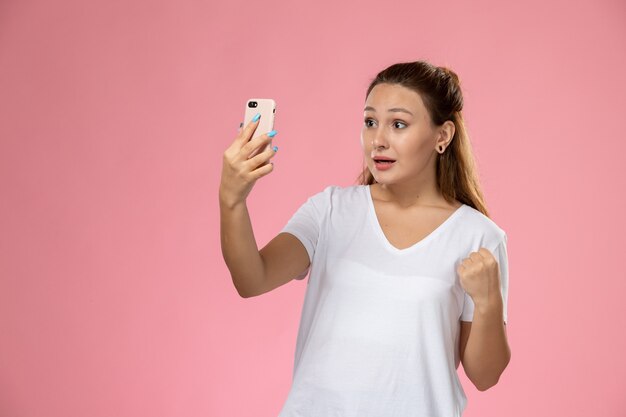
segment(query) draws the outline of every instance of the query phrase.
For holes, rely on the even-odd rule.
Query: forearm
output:
[[[503,322],[503,305],[501,299],[482,305],[476,304],[469,338],[464,351],[463,364],[465,372],[468,377],[479,390],[483,391],[495,385],[509,362],[511,355]]]
[[[231,274],[234,285],[241,296],[246,297],[252,295],[255,288],[259,288],[263,280],[264,269],[262,260],[255,239],[247,207],[245,201],[238,203],[228,203],[220,197],[220,223],[221,245],[223,257]]]

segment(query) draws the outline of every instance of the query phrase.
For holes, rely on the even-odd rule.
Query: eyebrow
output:
[[[410,114],[412,117],[413,115],[413,113],[412,113],[406,109],[402,108],[391,108],[387,110],[389,111],[387,112],[402,112]],[[375,112],[376,111],[373,107],[369,106],[365,107],[364,111],[371,111]]]

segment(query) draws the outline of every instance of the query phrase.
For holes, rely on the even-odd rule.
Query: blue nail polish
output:
[[[272,149],[275,151],[273,152],[277,152],[278,151],[278,147],[276,146],[275,145]]]
[[[267,133],[268,137],[274,137],[277,133],[277,131],[273,130]]]
[[[258,113],[253,117],[252,122],[255,122],[259,120],[261,116],[261,115],[262,114]]]

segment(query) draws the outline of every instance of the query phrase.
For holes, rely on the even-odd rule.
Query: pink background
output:
[[[13,417],[206,416],[277,416],[290,388],[296,333],[307,281],[294,281],[258,298],[241,299],[236,292],[222,258],[219,243],[218,191],[222,154],[236,134],[247,97],[272,97],[278,102],[275,172],[258,182],[248,201],[259,248],[272,238],[307,197],[331,184],[352,185],[362,165],[359,138],[365,89],[376,72],[395,62],[422,59],[450,67],[460,75],[465,97],[465,113],[492,219],[509,234],[510,283],[508,335],[513,358],[497,386],[479,393],[458,368],[469,401],[465,416],[626,416],[626,368],[624,236],[626,232],[623,119],[626,108],[626,7],[624,1],[436,2],[379,2],[228,1],[1,1],[0,12],[0,415]]]

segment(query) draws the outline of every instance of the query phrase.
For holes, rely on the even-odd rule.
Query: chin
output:
[[[374,179],[376,183],[381,184],[389,185],[394,183],[397,181],[393,178],[394,176],[395,175],[384,172],[380,172],[374,167],[370,168],[369,166],[368,168]]]
[[[388,185],[393,183],[393,181],[388,179],[385,179],[383,175],[382,179],[381,176],[372,175],[376,183],[381,184]]]

